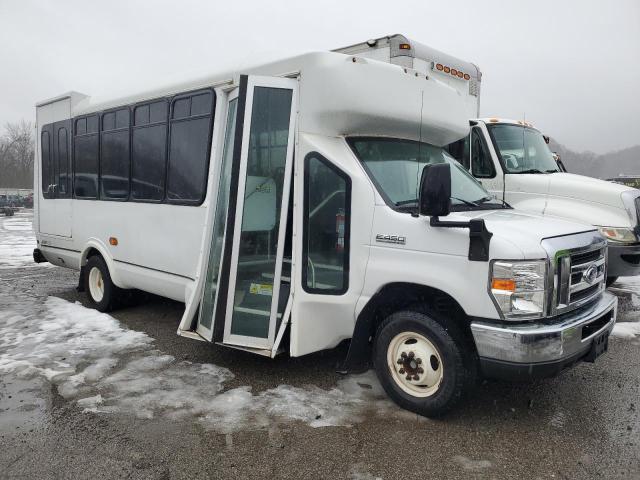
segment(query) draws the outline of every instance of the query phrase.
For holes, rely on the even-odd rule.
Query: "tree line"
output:
[[[33,188],[33,168],[35,147],[34,134],[34,128],[32,123],[23,120],[20,122],[6,124],[4,133],[0,136],[0,188]]]

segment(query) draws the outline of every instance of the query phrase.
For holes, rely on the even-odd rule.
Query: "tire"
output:
[[[120,290],[118,287],[114,285],[111,279],[109,271],[105,261],[101,256],[96,255],[89,258],[85,266],[84,279],[84,288],[91,306],[101,312],[108,312],[113,310],[116,306]]]
[[[447,323],[435,321],[433,315],[414,311],[401,311],[393,314],[384,320],[378,329],[374,342],[373,361],[377,375],[384,389],[390,398],[401,407],[426,417],[438,417],[451,410],[463,397],[465,391],[475,383],[476,367],[475,356],[459,330],[454,326],[443,327]],[[407,381],[406,375],[417,375]]]
[[[618,280],[618,277],[616,276],[608,276],[606,280],[606,285],[607,289],[609,287]]]

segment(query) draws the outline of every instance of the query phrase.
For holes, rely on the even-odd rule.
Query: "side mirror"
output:
[[[435,217],[446,216],[450,213],[451,201],[451,172],[449,163],[439,163],[425,166],[422,172],[420,184],[419,214]]]

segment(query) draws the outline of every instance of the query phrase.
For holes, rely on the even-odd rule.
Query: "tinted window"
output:
[[[170,126],[170,131],[167,191],[167,199],[178,202],[199,202],[203,200],[205,195],[210,146],[211,118],[213,95],[208,91],[207,93],[176,99],[172,105],[172,120]],[[194,99],[193,105],[198,105],[195,110],[189,107]],[[205,102],[209,102],[208,107]]]
[[[74,182],[74,193],[77,198],[97,198],[98,186],[98,159],[99,143],[97,134],[76,136],[74,140],[74,157],[75,161]]]
[[[68,130],[64,127],[58,128],[57,149],[58,176],[57,185],[57,196],[61,198],[65,198],[69,196],[70,191],[69,152],[69,141]]]
[[[492,160],[480,131],[477,127],[472,129],[471,138],[471,171],[474,176],[480,178],[490,178],[495,176],[495,171]]]
[[[135,108],[135,119],[134,121],[136,126],[140,125],[144,125],[149,123],[149,109],[150,109],[149,105],[142,105],[144,106],[139,106]]]
[[[103,130],[101,140],[101,165],[100,172],[101,198],[125,200],[129,195],[129,170],[130,166],[129,143],[129,109],[123,109],[116,112],[110,112],[103,115]]]
[[[75,127],[75,134],[78,135],[82,135],[86,133],[87,133],[86,128],[86,118],[84,118],[76,120]]]
[[[445,148],[450,154],[453,157],[460,163],[468,170],[470,170],[469,143],[469,135],[468,135],[456,142],[450,144]]]
[[[132,163],[131,184],[131,195],[133,199],[161,201],[164,195],[166,148],[166,124],[155,124],[157,125],[132,129],[132,144],[131,159]]]
[[[43,129],[41,136],[41,167],[42,187],[42,191],[44,198],[52,198],[48,187],[53,184],[52,178],[53,171],[51,163],[51,140],[49,131]],[[44,128],[51,127],[49,126],[45,126]]]
[[[98,118],[97,114],[86,118],[87,126],[87,133],[97,133],[98,131]]]
[[[302,283],[305,290],[313,293],[336,294],[344,293],[348,288],[350,212],[350,178],[319,155],[311,154],[305,160],[305,182],[303,248],[303,268]]]
[[[166,101],[159,101],[151,104],[150,107],[150,120],[149,118],[150,123],[166,122],[167,118],[168,104]]]

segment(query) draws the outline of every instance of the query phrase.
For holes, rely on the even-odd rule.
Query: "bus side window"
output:
[[[452,157],[453,157],[460,163],[468,170],[470,170],[469,140],[469,134],[461,139],[448,145],[446,149]]]
[[[53,171],[51,163],[51,155],[50,134],[48,130],[52,125],[45,125],[41,134],[41,167],[42,189],[43,198],[53,198],[53,192],[50,186],[54,183],[51,178]]]
[[[303,240],[303,251],[302,284],[304,290],[310,293],[339,295],[347,291],[349,275],[349,251],[351,191],[351,181],[347,174],[343,172],[317,153],[312,153],[305,158]]]
[[[471,171],[474,177],[479,178],[493,178],[496,174],[492,159],[478,127],[473,127],[471,135]]]

